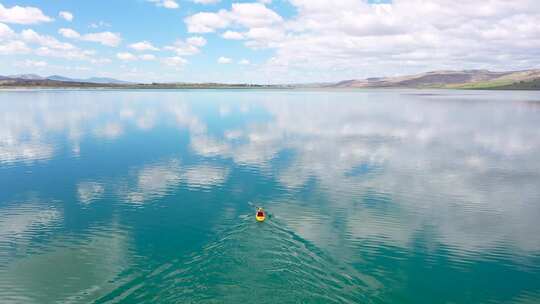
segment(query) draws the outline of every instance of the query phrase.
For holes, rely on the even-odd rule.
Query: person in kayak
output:
[[[257,209],[256,216],[256,220],[260,222],[264,221],[266,216],[265,217],[265,213],[263,209],[259,207]]]

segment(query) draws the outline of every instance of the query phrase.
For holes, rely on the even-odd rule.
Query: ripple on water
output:
[[[52,144],[39,141],[33,141],[29,142],[10,142],[4,143],[0,142],[0,166],[7,168],[20,166],[22,164],[33,164],[34,162],[38,162],[50,160],[54,155],[57,148]]]
[[[373,294],[368,298],[368,291],[372,290],[373,279],[359,273],[338,261],[332,259],[322,251],[286,228],[279,221],[269,220],[261,224],[246,216],[241,218],[241,223],[219,234],[216,241],[209,244],[185,260],[179,260],[156,267],[147,274],[130,279],[115,290],[98,301],[98,303],[121,302],[200,303],[240,303],[244,302],[271,303],[296,302],[323,303],[366,303],[374,300]]]
[[[10,260],[16,256],[25,254],[40,244],[35,242],[31,243],[34,238],[48,234],[53,230],[58,228],[62,218],[62,212],[52,206],[47,206],[34,202],[28,202],[0,209],[0,268],[5,267]]]
[[[39,232],[31,232],[30,228],[37,230],[54,229],[52,224],[47,227],[47,223],[53,223],[57,220],[42,220],[37,217],[36,223],[28,226],[29,228],[14,241],[15,247],[22,247],[26,253],[32,249],[32,254],[20,254],[15,257],[0,252],[2,260],[0,271],[0,303],[87,303],[108,293],[111,285],[106,283],[114,279],[123,269],[133,255],[128,244],[128,236],[125,232],[125,227],[116,224],[106,227],[92,227],[84,234],[52,238],[42,244],[37,244],[31,235]]]

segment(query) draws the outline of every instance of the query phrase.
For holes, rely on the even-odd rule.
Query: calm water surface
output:
[[[6,91],[0,92],[0,303],[540,303],[540,93],[451,91],[377,90],[349,92],[299,91]],[[265,207],[272,217],[262,224],[255,222],[253,208],[248,202]]]

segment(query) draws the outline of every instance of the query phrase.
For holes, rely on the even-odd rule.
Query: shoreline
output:
[[[540,91],[540,88],[521,88],[517,87],[513,88],[503,87],[477,88],[441,87],[320,87],[298,86],[274,86],[270,85],[266,86],[211,86],[206,87],[202,86],[151,86],[129,85],[107,85],[103,86],[0,86],[0,91],[14,91],[37,90],[112,90],[139,90],[143,91],[148,90],[164,90],[162,91],[173,90],[311,90],[315,91],[319,90],[330,91],[344,91],[377,90],[443,90],[458,91],[462,90],[467,91]]]

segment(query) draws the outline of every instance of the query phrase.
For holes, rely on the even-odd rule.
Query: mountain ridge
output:
[[[41,80],[46,80],[66,82],[82,83],[105,84],[134,84],[131,82],[125,81],[112,78],[102,77],[94,77],[78,79],[79,78],[72,78],[59,75],[52,75],[45,77],[35,74],[14,74],[16,75],[0,76],[0,80],[12,79],[13,80],[32,80],[36,81]]]
[[[497,72],[479,69],[471,70],[447,70],[431,71],[417,74],[388,77],[373,77],[362,79],[350,79],[337,82],[266,85],[241,83],[237,84],[215,83],[214,82],[202,83],[171,82],[167,83],[133,83],[112,78],[96,77],[81,79],[71,78],[59,75],[53,75],[46,77],[42,77],[36,74],[21,74],[6,76],[0,76],[0,87],[68,87],[73,88],[82,87],[97,88],[101,87],[114,88],[164,89],[201,88],[288,88],[292,89],[313,88],[340,89],[373,88],[435,88],[458,89],[497,89],[510,90],[515,89],[540,90],[540,69],[533,69],[514,71],[501,71]]]
[[[331,88],[381,88],[388,87],[433,88],[474,88],[475,83],[479,88],[486,86],[499,84],[506,86],[516,83],[522,82],[533,81],[540,78],[540,69],[535,69],[515,71],[493,72],[494,71],[474,69],[476,70],[449,70],[431,71],[417,74],[391,77],[374,77],[363,79],[353,79],[341,81],[327,86]]]

